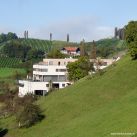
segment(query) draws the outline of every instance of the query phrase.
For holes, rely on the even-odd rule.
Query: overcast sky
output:
[[[34,38],[49,39],[49,32],[53,33],[53,39],[66,40],[67,33],[71,34],[70,35],[70,41],[75,41],[80,42],[83,38],[87,41],[97,40],[99,39],[111,37],[114,35],[114,26],[121,27],[127,24],[131,20],[137,20],[137,0],[0,0],[0,10],[1,8],[0,17],[0,33],[6,33],[10,31],[17,33],[20,37],[24,37],[23,36],[24,29],[29,31],[29,36]]]

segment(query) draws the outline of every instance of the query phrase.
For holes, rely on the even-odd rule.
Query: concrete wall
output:
[[[44,93],[43,95],[47,93],[48,92],[49,92],[50,87],[49,86],[49,82],[40,82],[25,80],[19,80],[19,94],[17,94],[21,97],[22,97],[27,94],[32,93],[30,94],[35,94],[36,89],[37,90],[41,90],[45,92]],[[59,84],[59,89],[64,88],[70,84],[72,83],[68,82],[53,82],[53,84]]]

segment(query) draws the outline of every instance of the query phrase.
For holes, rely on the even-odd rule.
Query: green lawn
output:
[[[67,89],[60,90],[40,99],[38,103],[39,103],[46,117],[44,120],[32,127],[27,129],[18,129],[14,128],[15,123],[14,118],[9,118],[1,120],[1,126],[9,128],[9,133],[8,131],[7,137],[11,136],[14,137],[112,137],[111,133],[128,133],[130,132],[137,133],[137,61],[131,61],[129,57],[125,57],[121,60],[114,66],[109,68],[106,73],[101,76],[96,76],[88,81],[86,78],[81,80],[74,85],[66,88]],[[126,137],[124,136],[117,136],[118,137]]]
[[[24,74],[27,72],[23,69],[9,68],[0,68],[0,78],[6,78],[10,77],[14,75],[16,71],[19,73]]]

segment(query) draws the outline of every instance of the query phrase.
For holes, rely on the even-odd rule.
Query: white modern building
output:
[[[19,96],[22,97],[27,94],[30,93],[38,95],[45,95],[52,89],[50,88],[59,89],[64,88],[72,84],[67,78],[67,69],[66,67],[69,62],[74,62],[78,60],[76,59],[68,58],[66,59],[43,59],[43,62],[39,62],[38,64],[34,64],[33,67],[33,75],[32,79],[23,80],[19,80]],[[101,63],[99,67],[99,69],[103,69],[107,67],[117,60],[113,59],[100,59]],[[90,59],[92,60],[89,61],[94,62],[94,65],[95,69],[97,68],[95,60]]]
[[[72,84],[72,83],[68,81],[67,76],[67,69],[66,67],[69,62],[74,62],[78,59],[74,59],[68,58],[66,59],[43,59],[43,62],[38,63],[33,65],[33,77],[30,81],[29,79],[25,80],[19,80],[19,96],[21,97],[29,93],[35,94],[38,95],[44,95],[48,93],[51,88],[51,87],[55,89],[60,89]]]

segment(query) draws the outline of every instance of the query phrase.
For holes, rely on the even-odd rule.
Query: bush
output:
[[[25,105],[20,107],[19,111],[14,115],[16,115],[16,119],[19,124],[19,127],[29,127],[31,126],[40,120],[41,120],[41,114],[40,116],[41,112],[41,111],[39,107],[39,106],[32,103],[26,103]]]
[[[44,116],[40,113],[42,112],[39,106],[33,103],[37,100],[36,96],[32,95],[27,95],[22,98],[16,97],[14,101],[15,103],[15,116],[18,123],[18,126],[21,127],[27,127],[27,128],[31,126],[42,119],[43,117]]]

